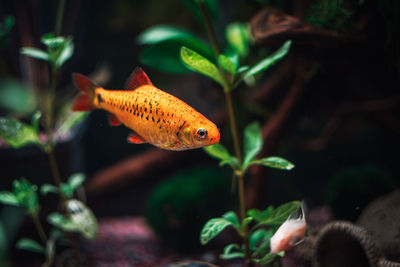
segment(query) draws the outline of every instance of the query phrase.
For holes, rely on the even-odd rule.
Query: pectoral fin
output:
[[[143,138],[135,134],[131,133],[129,134],[127,139],[128,143],[132,143],[137,144],[147,143]]]

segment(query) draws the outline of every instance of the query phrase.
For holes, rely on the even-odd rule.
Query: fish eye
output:
[[[199,128],[197,131],[197,135],[198,137],[203,139],[206,138],[207,134],[207,130],[203,128]]]

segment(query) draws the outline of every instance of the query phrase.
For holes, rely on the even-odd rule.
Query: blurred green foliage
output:
[[[333,30],[340,33],[345,33],[351,30],[353,26],[354,22],[352,19],[352,15],[353,13],[349,5],[351,1],[339,0],[317,0],[309,9],[306,17],[306,21],[320,28],[326,29]]]
[[[10,42],[9,35],[15,23],[15,19],[13,16],[9,15],[5,17],[3,23],[0,23],[0,50],[5,48],[8,47]]]
[[[199,166],[193,169],[180,171],[158,186],[154,190],[149,198],[146,211],[146,217],[148,222],[159,236],[168,244],[180,249],[189,249],[198,246],[198,241],[199,233],[204,223],[209,217],[219,214],[224,210],[232,205],[233,197],[229,189],[231,180],[229,173],[219,167]]]
[[[20,113],[23,115],[31,113],[37,108],[37,98],[33,91],[20,82],[16,80],[9,78],[2,78],[0,81],[0,108],[8,112]]]
[[[30,47],[25,47],[21,48],[21,54],[42,60],[47,61],[51,64],[53,68],[59,68],[73,55],[74,49],[74,45],[71,37],[54,36],[54,33],[47,33],[41,37],[41,41],[47,48],[46,52],[38,48]]]
[[[252,209],[247,212],[247,216],[240,222],[235,212],[232,211],[224,213],[221,217],[213,218],[207,221],[202,230],[200,236],[200,240],[203,245],[208,243],[228,227],[232,227],[237,231],[238,235],[242,235],[244,229],[249,227],[249,247],[252,261],[261,264],[266,264],[272,262],[279,256],[283,256],[283,254],[270,254],[270,239],[281,224],[290,216],[296,213],[299,209],[301,205],[301,201],[292,201],[279,206],[275,208],[273,206],[269,206],[264,210]],[[226,245],[220,257],[222,259],[245,258],[243,247],[234,243]]]

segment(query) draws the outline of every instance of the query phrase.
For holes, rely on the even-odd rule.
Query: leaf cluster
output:
[[[17,149],[26,146],[30,145],[34,145],[40,148],[45,151],[48,149],[45,140],[40,138],[40,125],[39,125],[42,115],[40,111],[38,111],[33,114],[30,124],[25,123],[17,119],[5,117],[0,117],[0,137],[12,148]],[[56,128],[55,137],[60,137],[66,134],[74,127],[83,121],[87,117],[88,113],[86,112],[80,113],[72,112],[68,112],[65,116],[58,121],[58,127]]]
[[[46,259],[46,260],[42,265],[43,267],[47,267],[51,266],[54,262],[55,255],[56,251],[56,241],[62,239],[62,233],[58,230],[52,230],[49,238],[44,246],[33,240],[29,238],[20,238],[16,244],[17,249],[25,250],[45,255]]]
[[[280,157],[273,156],[259,159],[255,159],[256,155],[262,150],[263,143],[260,126],[257,122],[253,122],[246,127],[244,131],[243,149],[244,153],[243,162],[239,163],[237,158],[231,155],[225,146],[219,143],[211,146],[204,147],[204,151],[211,156],[219,160],[221,166],[227,164],[231,166],[234,170],[242,172],[244,175],[250,166],[255,165],[260,165],[273,168],[284,170],[290,170],[294,168],[294,164]]]
[[[36,215],[39,211],[39,206],[37,190],[37,186],[31,184],[28,180],[24,178],[20,178],[19,180],[13,180],[13,191],[0,191],[0,203],[10,205],[23,207],[28,213],[32,215]]]
[[[222,233],[222,231],[228,227],[234,228],[240,236],[243,236],[245,227],[249,229],[249,244],[252,260],[253,261],[261,264],[265,264],[273,261],[284,254],[270,254],[270,240],[276,230],[290,215],[299,210],[300,206],[300,201],[292,201],[277,207],[270,206],[263,210],[252,209],[247,212],[247,217],[240,222],[237,215],[232,211],[230,211],[217,218],[213,218],[206,222],[200,234],[200,240],[203,245],[208,243],[217,236]],[[235,244],[229,244],[224,248],[223,253],[219,256],[223,259],[245,258],[245,249],[242,245],[233,243]]]
[[[15,19],[13,16],[9,15],[7,16],[5,16],[4,21],[3,23],[0,23],[0,50],[8,46],[9,44],[9,40],[8,36],[12,29],[15,24]]]
[[[42,44],[46,45],[47,51],[32,47],[25,47],[21,49],[21,54],[31,57],[49,62],[52,65],[53,69],[57,69],[61,67],[68,59],[70,59],[73,54],[74,50],[74,46],[71,35],[68,37],[56,36],[52,33],[48,33],[43,35],[41,39]]]
[[[72,197],[75,190],[82,185],[85,180],[85,178],[84,174],[80,173],[75,173],[77,174],[74,174],[68,179],[66,183],[61,183],[60,187],[64,196],[68,197],[66,198],[70,198]],[[58,194],[59,192],[59,188],[51,184],[43,184],[40,189],[42,195],[46,195],[49,193],[54,193]]]

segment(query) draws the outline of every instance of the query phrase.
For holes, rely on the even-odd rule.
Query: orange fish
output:
[[[301,208],[302,214],[297,218],[293,218],[292,214],[283,224],[282,224],[271,238],[270,241],[270,245],[271,253],[275,254],[284,251],[288,250],[292,248],[303,241],[306,233],[306,225],[304,207],[304,202],[301,202]]]
[[[144,143],[149,143],[161,148],[169,150],[184,150],[197,148],[218,143],[220,139],[220,134],[215,124],[191,107],[179,99],[155,87],[142,69],[137,67],[131,75],[127,82],[124,90],[107,90],[95,84],[88,78],[81,74],[71,74],[75,85],[81,92],[75,100],[72,109],[75,111],[83,111],[95,109],[103,109],[110,112],[110,125],[115,126],[122,124],[136,132],[128,135],[128,142],[137,144]]]

